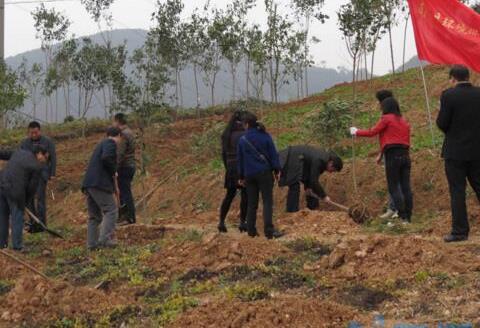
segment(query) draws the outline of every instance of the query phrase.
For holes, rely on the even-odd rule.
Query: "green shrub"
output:
[[[322,145],[327,148],[332,148],[342,139],[346,136],[348,127],[351,125],[352,119],[351,111],[353,106],[352,102],[337,99],[324,103],[323,108],[308,120],[307,121],[307,128]]]

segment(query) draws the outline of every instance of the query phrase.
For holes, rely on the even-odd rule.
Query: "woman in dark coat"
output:
[[[239,139],[246,133],[242,122],[243,112],[239,111],[235,111],[231,118],[221,137],[222,145],[222,158],[226,170],[225,177],[225,182],[224,186],[226,190],[226,194],[222,203],[220,211],[220,221],[218,226],[218,230],[223,233],[227,232],[225,221],[233,200],[239,192],[241,197],[240,208],[240,223],[239,228],[240,232],[246,232],[247,198],[246,189],[238,184],[239,178],[237,167],[237,147]]]

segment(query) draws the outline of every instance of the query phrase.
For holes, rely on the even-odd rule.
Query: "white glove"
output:
[[[350,133],[352,136],[356,136],[357,132],[358,132],[358,128],[354,127],[351,127],[350,129]]]

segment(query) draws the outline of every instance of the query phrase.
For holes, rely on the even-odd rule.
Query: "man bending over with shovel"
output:
[[[12,227],[12,248],[17,251],[22,251],[23,245],[24,210],[26,206],[32,199],[36,193],[41,173],[49,158],[49,153],[43,146],[37,145],[30,151],[21,149],[14,152],[11,156],[6,166],[0,173],[0,248],[6,248],[8,243],[10,220]],[[8,159],[6,157],[1,159]]]
[[[319,208],[319,198],[329,203],[330,199],[326,194],[319,181],[319,176],[326,171],[330,173],[339,172],[343,169],[343,163],[340,157],[334,153],[310,146],[304,145],[292,146],[280,152],[280,159],[282,167],[281,177],[279,183],[280,187],[289,186],[287,201],[287,212],[291,213],[299,211],[300,188],[303,183],[306,193],[307,207],[311,210],[315,210]]]
[[[87,198],[88,213],[89,217],[88,223],[87,242],[87,247],[91,250],[103,247],[115,247],[114,234],[115,228],[118,218],[118,186],[116,182],[117,176],[117,146],[121,141],[121,133],[120,129],[111,127],[107,131],[107,138],[100,142],[95,149],[89,162],[82,186],[82,190],[85,194]]]

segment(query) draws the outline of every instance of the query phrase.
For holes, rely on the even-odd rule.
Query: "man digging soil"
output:
[[[82,186],[82,190],[85,194],[87,198],[89,221],[88,219],[87,247],[91,250],[104,247],[115,247],[114,234],[116,223],[118,219],[118,186],[116,182],[117,174],[117,146],[121,141],[121,131],[117,128],[112,127],[107,130],[107,137],[97,145],[93,153],[88,166]]]
[[[311,210],[315,210],[319,208],[319,198],[328,202],[331,200],[325,192],[319,181],[319,176],[325,172],[333,173],[342,171],[343,163],[340,157],[334,153],[317,148],[305,145],[299,145],[297,146],[292,146],[280,152],[279,156],[282,166],[282,170],[279,185],[281,187],[288,186],[288,194],[287,198],[286,211],[290,213],[299,212],[300,187],[303,183],[306,193],[307,207]]]
[[[24,211],[26,206],[32,199],[35,195],[40,177],[43,167],[47,162],[49,157],[49,153],[44,147],[37,145],[30,151],[21,149],[14,152],[6,166],[0,173],[0,248],[8,248],[9,226],[11,220],[12,228],[12,248],[17,251],[22,251],[23,245]]]

